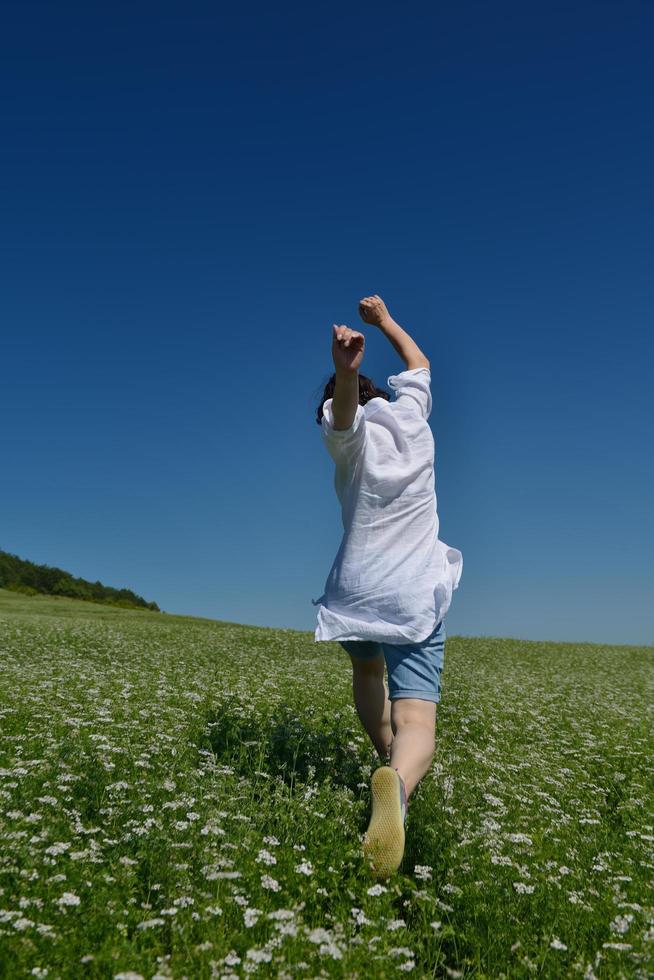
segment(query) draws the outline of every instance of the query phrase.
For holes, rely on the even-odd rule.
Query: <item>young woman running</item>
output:
[[[391,316],[383,300],[375,294],[359,301],[359,313],[364,323],[376,326],[388,339],[406,364],[406,369],[386,379],[396,398],[360,372],[365,346],[365,336],[343,324],[332,326],[332,354],[335,370],[325,387],[317,415],[326,448],[335,463],[335,490],[341,505],[344,534],[320,598],[312,601],[318,608],[315,641],[337,641],[350,656],[353,670],[353,695],[357,712],[384,765],[374,770],[371,780],[372,812],[362,849],[376,877],[387,877],[400,866],[404,851],[407,803],[419,782],[429,770],[434,757],[436,704],[440,700],[445,638],[443,621],[462,573],[462,552],[439,541],[434,472],[434,440],[428,421],[432,409],[430,362],[411,337]],[[388,673],[388,688],[384,682],[385,666]]]

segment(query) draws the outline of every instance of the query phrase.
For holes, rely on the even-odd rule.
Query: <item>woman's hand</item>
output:
[[[336,372],[354,373],[358,371],[363,359],[365,344],[365,338],[363,334],[344,325],[333,324],[333,331],[332,354]]]
[[[376,293],[375,295],[363,298],[359,303],[359,313],[363,321],[366,323],[379,326],[384,321],[390,319],[390,314],[383,300]]]

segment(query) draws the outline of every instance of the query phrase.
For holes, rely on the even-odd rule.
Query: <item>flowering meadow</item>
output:
[[[350,660],[337,643],[315,643],[313,633],[255,627],[43,596],[27,597],[0,590],[0,976],[128,980],[176,978],[387,978],[409,973],[416,977],[654,978],[654,649],[448,637],[437,718],[435,762],[410,801],[405,855],[399,873],[381,883],[372,879],[359,850],[370,812],[369,776],[380,762],[352,707]]]

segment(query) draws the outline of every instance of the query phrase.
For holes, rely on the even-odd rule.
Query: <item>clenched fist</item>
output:
[[[363,321],[366,323],[379,326],[382,322],[390,317],[389,312],[383,300],[376,293],[375,295],[363,298],[359,303],[359,313]]]
[[[365,344],[365,338],[363,334],[344,325],[333,324],[333,331],[332,354],[336,371],[349,372],[353,373],[359,370],[363,359]]]

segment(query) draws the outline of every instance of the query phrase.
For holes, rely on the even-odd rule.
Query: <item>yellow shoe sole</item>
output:
[[[374,771],[371,779],[372,813],[369,825],[363,839],[363,855],[369,862],[373,876],[384,878],[396,871],[402,861],[405,843],[405,831],[401,813],[400,784],[398,772],[389,766],[382,766]]]

